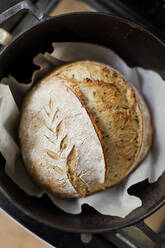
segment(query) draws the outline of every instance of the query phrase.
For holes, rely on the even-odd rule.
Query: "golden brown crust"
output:
[[[104,144],[104,151],[107,168],[106,169],[106,180],[105,185],[109,187],[121,181],[138,165],[147,153],[151,144],[152,136],[152,128],[150,122],[149,112],[148,115],[148,124],[146,119],[143,120],[142,112],[138,100],[141,101],[144,107],[145,103],[142,97],[137,100],[133,88],[128,85],[121,75],[112,69],[102,64],[89,61],[81,61],[72,63],[59,68],[52,74],[64,79],[66,85],[74,90],[75,93],[86,106],[94,118],[96,126],[100,129],[103,139],[101,143]],[[145,149],[141,150],[143,135],[144,121],[149,130],[147,136],[144,140],[145,145]],[[107,128],[110,122],[112,127],[108,131]],[[84,97],[82,99],[78,92],[78,89]],[[93,92],[93,98],[88,92]],[[143,108],[147,111],[147,105]],[[95,129],[99,136],[99,133],[95,127]]]

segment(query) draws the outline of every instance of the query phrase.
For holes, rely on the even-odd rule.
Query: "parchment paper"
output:
[[[27,85],[18,83],[13,77],[6,78],[1,81],[0,88],[0,150],[6,161],[5,169],[10,178],[23,190],[29,195],[41,197],[45,192],[31,181],[25,169],[21,158],[17,135],[19,119],[19,113],[23,99],[30,87],[53,69],[58,66],[67,62],[82,60],[86,59],[101,62],[111,66],[118,71],[138,89],[143,95],[151,113],[153,129],[153,139],[152,146],[147,156],[140,166],[121,183],[113,187],[86,197],[77,199],[65,199],[53,196],[48,194],[56,206],[68,213],[77,214],[81,213],[81,206],[86,203],[94,208],[102,214],[123,217],[127,215],[136,208],[142,205],[141,201],[138,197],[128,194],[127,190],[131,186],[148,178],[150,183],[156,182],[165,169],[165,134],[164,130],[165,124],[165,83],[162,79],[156,72],[139,68],[130,68],[119,56],[109,49],[96,45],[84,43],[54,43],[54,52],[51,54],[40,54],[34,58],[34,63],[41,68],[33,74],[32,83]]]

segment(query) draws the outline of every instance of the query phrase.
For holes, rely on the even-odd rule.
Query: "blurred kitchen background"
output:
[[[152,0],[148,1],[140,0],[75,0],[33,0],[32,2],[42,11],[49,15],[53,16],[65,13],[83,11],[100,11],[114,14],[134,21],[140,24],[156,35],[160,39],[165,42],[165,0]],[[14,220],[7,216],[4,212],[0,210],[0,247],[7,248],[46,248],[51,246],[45,243],[18,224]],[[6,24],[2,27],[9,33],[4,32],[4,30],[0,30],[0,43],[1,45],[5,44],[14,36],[18,34],[23,30],[31,26],[36,20],[29,14],[21,14]],[[144,221],[150,226],[153,230],[157,232],[165,230],[164,220],[165,218],[165,206]],[[21,1],[15,0],[0,0],[0,13],[2,12],[14,4]]]

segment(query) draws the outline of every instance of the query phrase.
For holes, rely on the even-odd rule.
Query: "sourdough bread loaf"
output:
[[[23,104],[19,132],[19,136],[22,153],[25,166],[35,182],[52,193],[57,194],[63,197],[82,197],[120,182],[139,164],[146,155],[151,144],[152,136],[152,130],[149,112],[143,98],[137,90],[128,84],[120,74],[113,69],[105,65],[89,61],[79,61],[63,66],[53,72],[39,83],[32,90],[27,96]]]

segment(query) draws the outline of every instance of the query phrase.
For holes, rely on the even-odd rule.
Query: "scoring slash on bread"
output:
[[[22,154],[25,166],[34,181],[51,193],[70,198],[77,197],[82,197],[118,183],[124,179],[143,159],[146,155],[150,147],[152,138],[152,130],[149,112],[143,98],[137,90],[129,85],[118,72],[108,66],[94,62],[88,61],[79,61],[63,66],[53,72],[36,85],[28,94],[23,104],[20,123],[19,136]]]

